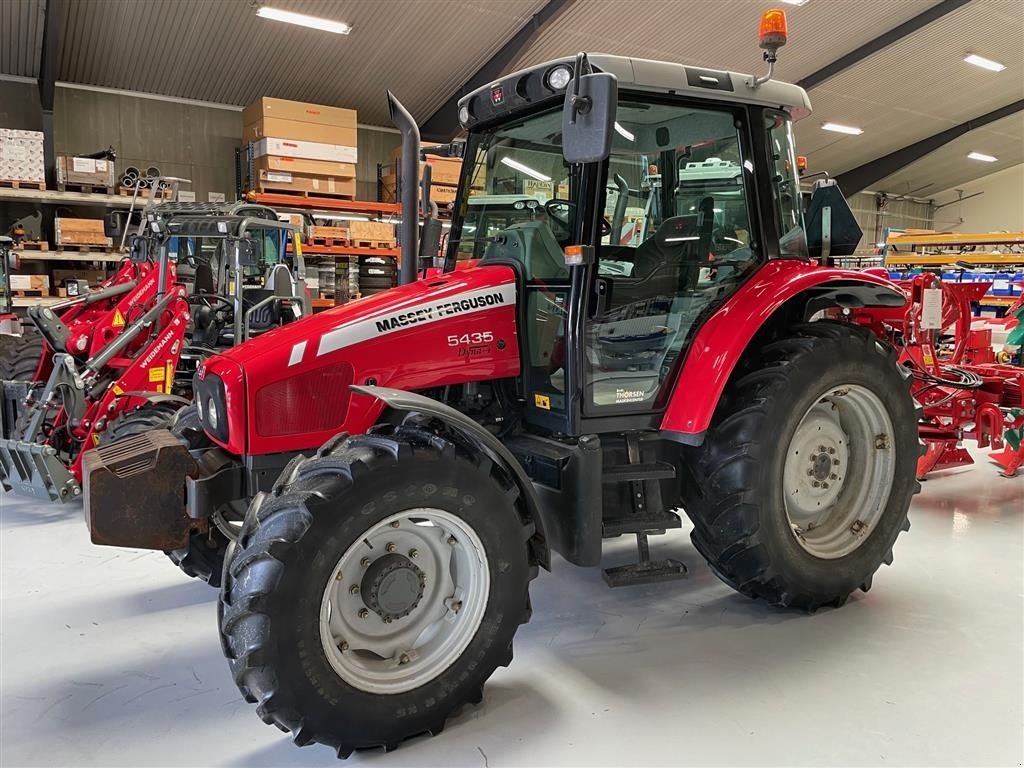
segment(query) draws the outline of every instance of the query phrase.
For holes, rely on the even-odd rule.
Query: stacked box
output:
[[[9,275],[9,282],[11,291],[16,292],[29,292],[38,293],[44,296],[49,295],[50,284],[48,275],[42,274],[22,274],[14,273]]]
[[[45,182],[43,146],[43,132],[0,128],[0,179],[10,181]]]
[[[113,188],[115,185],[114,163],[107,160],[59,155],[57,161],[57,184],[65,184]]]
[[[425,165],[431,166],[431,200],[441,206],[454,202],[455,196],[461,173],[462,163],[461,158],[446,158],[427,155],[425,162],[420,162],[417,183],[422,179]],[[382,180],[387,201],[392,202],[397,201],[397,168],[401,158],[401,146],[393,150],[391,154],[393,161],[389,173],[383,175]],[[422,147],[427,148],[439,145],[425,142]]]
[[[275,191],[354,198],[356,193],[357,131],[357,113],[353,110],[265,97],[249,105],[243,112],[243,141],[252,145],[254,158],[253,178],[249,180],[249,186],[260,191]]]
[[[112,239],[104,234],[104,219],[93,219],[56,217],[54,221],[55,242],[58,247],[65,246],[112,246]]]

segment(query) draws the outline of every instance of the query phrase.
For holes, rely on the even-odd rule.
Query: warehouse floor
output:
[[[655,551],[679,555],[692,566],[689,581],[609,591],[596,570],[579,570],[560,562],[533,585],[534,619],[517,635],[515,664],[492,677],[481,706],[463,711],[440,737],[409,742],[395,753],[358,753],[348,764],[473,766],[738,764],[1019,765],[1022,755],[1024,476],[1005,480],[985,463],[927,481],[912,510],[913,530],[899,541],[894,567],[882,570],[870,595],[858,595],[842,610],[824,610],[813,616],[771,610],[732,593],[712,576],[682,532],[655,540]],[[214,591],[179,574],[160,553],[91,547],[77,508],[46,508],[4,495],[2,504],[2,668],[0,763],[5,766],[339,765],[332,751],[322,747],[295,748],[278,730],[263,725],[232,684],[216,638]]]

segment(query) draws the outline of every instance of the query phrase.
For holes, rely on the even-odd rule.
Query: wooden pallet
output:
[[[12,295],[21,298],[40,298],[49,296],[48,291],[41,289],[31,289],[27,290],[11,290]]]
[[[393,239],[389,240],[353,240],[351,244],[353,247],[375,249],[394,249],[396,246],[396,241]]]
[[[350,244],[348,238],[339,238],[311,237],[307,239],[306,244],[311,246],[334,247],[348,247]]]
[[[45,182],[41,182],[18,180],[0,179],[0,187],[19,189],[28,189],[32,190],[45,191]]]
[[[69,182],[63,183],[59,183],[57,187],[60,192],[70,191],[75,192],[114,195],[114,186],[75,183]]]
[[[135,193],[135,188],[122,186],[118,188],[118,194],[127,197],[132,197]],[[171,199],[173,194],[172,189],[156,190],[157,197],[163,199]],[[138,190],[138,198],[148,198],[152,194],[153,190],[148,187],[143,187]]]
[[[120,246],[93,244],[81,244],[61,243],[56,248],[56,253],[61,253],[88,252],[109,254],[117,252]]]
[[[19,243],[17,243],[12,246],[12,250],[16,251],[28,249],[43,251],[49,251],[49,243],[46,241],[32,241],[24,240]]]
[[[355,195],[346,194],[330,193],[322,190],[314,191],[301,191],[291,188],[275,186],[274,184],[261,183],[253,191],[257,194],[272,194],[293,197],[297,199],[320,198],[325,198],[351,201],[356,199]]]

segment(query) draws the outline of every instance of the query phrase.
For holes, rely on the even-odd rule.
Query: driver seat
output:
[[[543,221],[531,221],[514,224],[503,230],[488,245],[481,262],[503,258],[515,259],[524,265],[528,278],[546,280],[566,280],[569,274],[562,249],[547,223]]]

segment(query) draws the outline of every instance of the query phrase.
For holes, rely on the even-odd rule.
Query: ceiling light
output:
[[[857,127],[847,126],[840,124],[829,122],[824,122],[821,127],[824,130],[851,135],[859,135],[863,133],[863,130]]]
[[[1006,69],[1005,65],[999,63],[989,59],[974,54],[970,54],[964,58],[964,61],[971,64],[991,71],[998,72]]]
[[[977,152],[972,151],[966,156],[970,159],[986,162],[996,162],[997,158],[993,156]]]
[[[349,24],[320,18],[274,8],[263,6],[258,8],[256,12],[259,17],[339,34],[349,34],[352,28]]]
[[[625,138],[631,142],[635,140],[634,134],[624,128],[621,124],[616,121],[614,124],[615,131]]]
[[[810,0],[780,0],[784,3],[795,6],[801,6],[806,4]]]
[[[503,157],[500,162],[509,167],[521,172],[530,177],[543,182],[550,182],[551,178],[519,162],[508,157]]]

